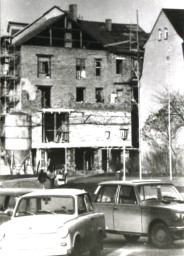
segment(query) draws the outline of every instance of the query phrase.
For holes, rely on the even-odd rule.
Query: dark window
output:
[[[121,187],[119,195],[118,203],[127,204],[133,204],[137,203],[136,195],[135,194],[134,187],[130,186],[121,186]]]
[[[51,77],[51,56],[38,56],[38,68],[37,73],[38,71],[38,77],[49,77],[47,78]]]
[[[111,185],[107,186],[103,186],[100,191],[98,195],[98,196],[95,201],[97,202],[110,203],[114,203],[115,201],[116,194],[117,188],[117,186],[115,185]]]
[[[95,66],[96,72],[96,76],[101,76],[101,61],[103,60],[99,59],[95,59]]]
[[[43,113],[43,131],[43,142],[47,143],[50,142],[62,143],[63,142],[69,142],[69,117],[67,113],[55,113],[45,112],[47,113]]]
[[[168,29],[166,27],[164,30],[164,39],[167,40],[168,38]]]
[[[85,59],[77,58],[76,61],[76,79],[82,79],[86,78],[85,63]]]
[[[51,88],[47,86],[39,86],[38,88],[41,92],[41,107],[44,108],[49,108],[50,106],[50,94]]]
[[[84,102],[85,100],[85,94],[84,96],[85,92],[85,88],[76,88],[76,102]]]
[[[104,88],[96,88],[96,102],[104,102],[103,89]]]
[[[116,59],[116,74],[122,74],[123,72],[123,60],[121,59]]]

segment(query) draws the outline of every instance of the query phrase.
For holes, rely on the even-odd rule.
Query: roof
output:
[[[63,196],[61,195],[68,196],[74,196],[86,193],[86,191],[85,190],[65,188],[62,188],[58,189],[42,189],[35,191],[23,196],[23,197],[28,196]]]
[[[142,47],[147,37],[147,34],[143,31],[141,27],[140,27],[135,24],[124,24],[112,23],[112,30],[110,31],[106,30],[105,26],[105,22],[98,22],[82,20],[78,20],[78,24],[79,24],[81,28],[87,32],[103,45],[106,47],[112,47],[121,48],[125,49],[125,48],[129,49],[130,47],[130,39],[132,43],[132,48],[134,45],[134,49],[136,45],[136,41],[137,31],[138,31],[141,46],[142,44]],[[119,43],[117,44],[114,43]]]
[[[172,182],[166,182],[159,180],[147,179],[149,180],[139,180],[123,181],[119,180],[118,182],[117,180],[111,181],[107,181],[99,183],[99,185],[119,185],[117,184],[122,185],[132,185],[134,186],[139,185],[154,184],[172,184]]]
[[[28,193],[39,190],[39,188],[0,188],[0,196],[5,195],[20,196],[25,194]]]
[[[129,51],[130,45],[130,40],[132,43],[132,47],[136,48],[137,31],[139,35],[139,40],[140,46],[143,46],[147,38],[147,34],[138,26],[135,24],[120,24],[112,23],[112,31],[108,31],[105,27],[105,22],[97,22],[77,19],[77,21],[73,21],[81,30],[86,32],[98,42],[102,44],[105,47],[110,47],[118,49],[128,49]],[[29,25],[14,35],[12,43],[19,45],[25,42],[56,22],[63,17],[67,15],[70,20],[69,14],[58,7],[54,6],[39,18]],[[118,43],[115,45],[113,44]]]
[[[163,11],[171,23],[178,34],[183,40],[184,38],[184,9],[163,9]]]

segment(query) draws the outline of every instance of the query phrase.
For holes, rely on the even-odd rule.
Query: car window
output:
[[[130,186],[121,186],[120,189],[118,201],[118,203],[123,204],[133,204],[137,203],[136,195],[135,194],[134,187]]]
[[[79,195],[78,198],[78,214],[88,213],[87,212],[87,207],[84,199],[84,195]]]
[[[98,202],[109,203],[113,203],[115,202],[115,198],[117,189],[117,186],[115,185],[105,185],[107,186],[103,186],[100,191],[95,201]]]
[[[38,214],[74,214],[75,209],[74,208],[74,198],[70,196],[38,196],[40,197],[36,197],[24,198],[20,200],[15,216],[20,216]]]
[[[13,210],[15,206],[17,198],[18,197],[10,196],[9,198],[8,205],[7,209],[9,210]]]
[[[86,202],[87,211],[89,212],[93,212],[94,209],[93,208],[89,195],[85,194],[84,196],[85,204]]]
[[[5,195],[1,195],[0,198],[0,211],[4,211],[5,209],[5,198],[6,196]]]
[[[152,200],[156,200],[171,199],[180,200],[182,199],[180,195],[176,189],[173,185],[157,184],[150,185],[150,184],[148,185],[143,185],[138,187],[139,194],[140,198],[142,201],[147,200],[145,201]]]

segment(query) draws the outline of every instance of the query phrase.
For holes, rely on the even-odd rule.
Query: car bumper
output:
[[[14,236],[11,238],[6,239],[1,243],[0,248],[0,255],[3,256],[8,256],[12,255],[21,256],[46,256],[53,255],[51,256],[62,255],[67,255],[71,254],[71,244],[69,236],[67,238],[63,239],[59,238],[56,236],[44,236],[46,237],[40,236],[35,236],[35,238],[27,239],[29,238],[25,237],[21,239],[17,237],[16,239]]]

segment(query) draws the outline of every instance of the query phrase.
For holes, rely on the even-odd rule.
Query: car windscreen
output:
[[[173,185],[165,184],[145,184],[147,185],[142,185],[138,186],[138,190],[140,199],[142,201],[158,201],[163,200],[172,201],[183,200],[182,196],[181,195],[178,191]]]
[[[46,214],[70,214],[68,215],[74,214],[75,210],[74,198],[70,196],[37,196],[35,197],[30,197],[22,198],[19,202],[18,206],[15,213],[15,217],[31,215]]]

